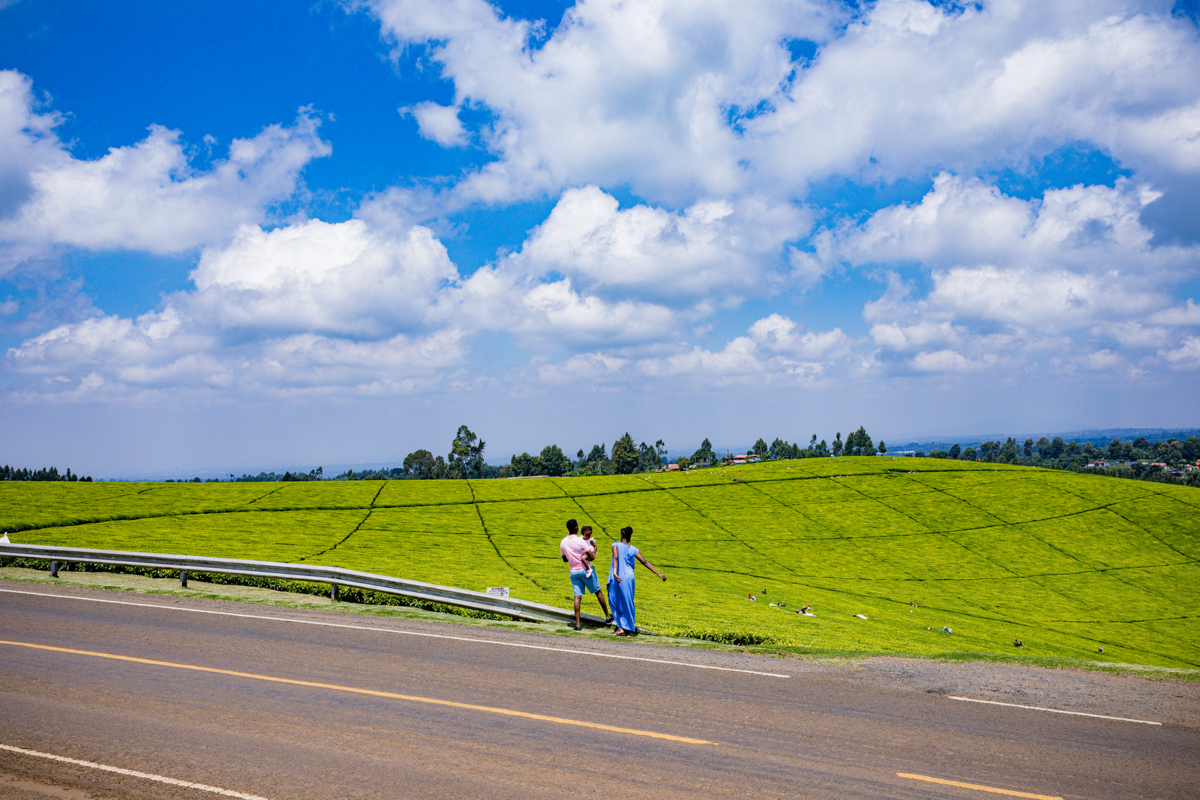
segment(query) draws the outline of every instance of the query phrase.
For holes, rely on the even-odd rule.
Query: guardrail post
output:
[[[50,573],[51,577],[56,578],[58,577],[60,562],[56,560],[52,560],[50,563]]]
[[[331,584],[331,598],[332,602],[339,602],[338,591],[338,584]]]
[[[185,570],[181,570],[179,578],[181,588],[187,588],[188,584],[188,572]]]

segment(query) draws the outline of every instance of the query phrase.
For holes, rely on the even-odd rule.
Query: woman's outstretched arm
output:
[[[666,577],[655,569],[642,554],[639,552],[635,554],[636,558],[648,568],[653,573],[664,581],[666,581]]]

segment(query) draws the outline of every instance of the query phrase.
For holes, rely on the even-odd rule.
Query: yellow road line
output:
[[[0,644],[35,649],[195,671],[315,688],[332,690],[489,713],[601,730],[617,733],[642,736],[689,744],[716,744],[709,741],[657,732],[621,727],[494,707],[331,684],[298,680],[201,666],[153,660],[113,654],[18,642],[0,640]]]
[[[920,775],[904,773],[896,773],[899,777],[946,785],[962,788],[1036,800],[1063,800],[1063,797],[1043,795],[961,782]]]

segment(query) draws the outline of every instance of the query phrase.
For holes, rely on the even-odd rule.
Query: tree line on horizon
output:
[[[996,440],[984,442],[978,448],[953,445],[947,450],[914,453],[915,457],[945,458],[992,463],[1003,463],[1073,471],[1087,471],[1117,477],[1200,486],[1200,470],[1186,475],[1173,475],[1172,471],[1200,461],[1200,438],[1192,436],[1184,440],[1172,438],[1151,443],[1145,436],[1130,440],[1112,439],[1105,449],[1088,442],[1066,441],[1060,436],[1049,438],[1043,436],[1036,441],[1029,437],[1020,443],[1010,436],[1003,442]],[[1088,464],[1104,462],[1104,468],[1088,469]]]
[[[402,466],[360,471],[349,470],[327,479],[321,467],[305,472],[266,473],[228,477],[230,482],[258,482],[331,480],[506,478],[544,476],[553,477],[634,474],[656,471],[668,463],[664,441],[636,443],[628,431],[614,442],[610,451],[603,442],[586,452],[581,447],[573,460],[556,444],[545,446],[536,456],[526,452],[512,456],[508,464],[497,466],[484,462],[486,442],[462,424],[451,443],[450,452],[444,457],[421,448],[405,456]],[[1200,438],[1170,439],[1151,442],[1144,436],[1124,441],[1113,439],[1106,448],[1057,436],[1019,443],[1012,437],[984,442],[977,447],[954,444],[946,450],[909,453],[912,457],[1003,463],[1073,471],[1089,471],[1117,477],[1200,486],[1200,469],[1186,475],[1172,474],[1185,464],[1200,464]],[[777,437],[769,444],[761,437],[745,454],[769,460],[886,455],[889,449],[881,439],[877,446],[863,426],[843,438],[839,430],[831,445],[813,434],[806,447]],[[7,467],[0,467],[0,481],[53,481],[92,482],[92,478],[51,467],[36,470]],[[707,437],[691,456],[678,456],[674,462],[681,468],[729,463],[734,458],[731,450],[719,456]],[[1103,468],[1089,469],[1088,464],[1105,461]],[[199,477],[183,482],[202,482]],[[203,482],[221,482],[214,477]]]
[[[81,477],[77,474],[71,472],[70,467],[63,473],[59,473],[56,467],[52,467],[33,470],[26,468],[16,468],[6,465],[0,468],[0,481],[56,481],[79,482],[92,482],[92,477]]]

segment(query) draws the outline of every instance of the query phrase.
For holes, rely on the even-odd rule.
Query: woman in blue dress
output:
[[[612,544],[613,555],[608,584],[610,603],[616,626],[615,635],[622,636],[636,633],[635,610],[635,580],[634,575],[635,559],[643,564],[652,572],[664,581],[666,577],[655,569],[645,558],[638,549],[630,544],[633,530],[628,526],[621,529],[620,542]]]

